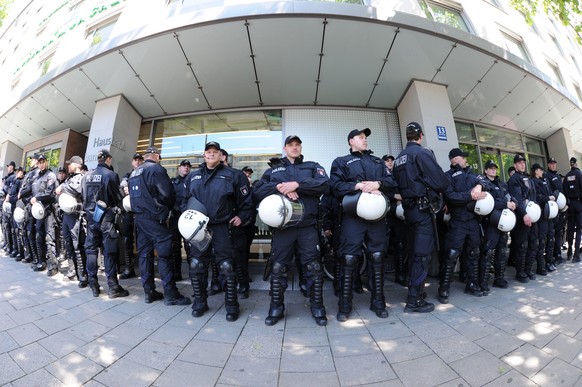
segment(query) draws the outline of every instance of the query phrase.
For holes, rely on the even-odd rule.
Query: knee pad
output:
[[[359,257],[354,255],[344,255],[343,260],[343,264],[346,266],[351,267],[355,267],[357,264],[359,260]]]
[[[461,253],[461,251],[454,249],[450,249],[447,258],[448,263],[449,262],[456,262],[459,257]]]
[[[469,251],[469,258],[475,260],[477,260],[479,256],[480,252],[480,249],[478,248],[474,248]]]
[[[316,260],[315,260],[306,264],[306,267],[308,276],[311,275],[316,275],[322,272],[322,267],[320,262]]]
[[[522,242],[519,247],[521,248],[519,249],[525,249],[523,250],[527,249],[528,245],[528,241],[526,240]]]
[[[283,263],[277,262],[276,261],[272,263],[272,274],[273,274],[277,275],[286,273],[287,269],[286,265],[281,264]]]
[[[223,274],[226,275],[234,272],[234,270],[233,265],[231,260],[227,259],[227,260],[222,261],[219,267],[219,271]]]
[[[370,261],[371,259],[372,264],[378,264],[382,263],[384,256],[385,255],[381,252],[374,252],[369,255]]]
[[[192,258],[190,261],[190,270],[197,272],[203,271],[205,270],[205,266],[204,263],[197,258]]]
[[[539,241],[538,239],[534,239],[532,242],[531,248],[534,250],[538,250],[537,249],[539,245]]]

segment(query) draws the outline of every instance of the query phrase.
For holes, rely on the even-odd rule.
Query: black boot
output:
[[[479,262],[479,274],[478,283],[481,290],[483,296],[487,296],[490,292],[489,283],[490,271],[489,269],[492,263],[494,256],[495,250],[491,249],[483,253]]]
[[[516,254],[516,278],[519,282],[524,283],[529,283],[529,278],[526,269],[526,258],[528,243],[527,239],[521,243]]]
[[[450,250],[445,262],[441,269],[440,280],[440,284],[438,290],[438,294],[437,299],[443,304],[447,304],[449,299],[450,293],[450,286],[455,265],[460,254],[459,250]]]
[[[494,265],[494,276],[493,286],[504,289],[508,288],[508,283],[504,276],[506,268],[508,253],[508,247],[502,247],[495,250]]]
[[[468,253],[466,266],[467,268],[467,280],[465,289],[464,293],[477,297],[481,297],[483,294],[480,287],[478,279],[479,275],[479,248],[473,248]],[[489,267],[484,269],[488,272]]]
[[[89,278],[88,282],[89,284],[89,286],[92,291],[93,298],[94,297],[99,297],[100,293],[100,286],[98,282],[97,278]]]
[[[206,276],[203,274],[207,273],[207,269],[203,262],[196,258],[191,258],[190,263],[190,271],[189,271],[191,282],[193,288],[192,317],[199,317],[203,316],[205,312],[209,310],[207,302],[206,281]]]
[[[388,318],[388,311],[386,310],[386,306],[384,294],[384,254],[381,252],[375,252],[368,255],[368,262],[370,263],[373,277],[372,280],[372,286],[370,310],[374,312],[378,318]]]
[[[117,283],[115,283],[109,286],[109,288],[108,297],[111,299],[123,297],[127,297],[129,294],[129,292]]]
[[[433,311],[435,307],[433,303],[426,302],[423,296],[425,295],[424,290],[424,282],[417,286],[410,285],[408,293],[407,302],[404,309],[404,312],[411,313],[429,313]]]
[[[327,325],[326,311],[323,302],[323,278],[322,265],[317,261],[306,264],[308,278],[310,278],[313,284],[310,289],[310,300],[311,312],[318,326],[323,326]]]
[[[405,245],[401,242],[396,242],[396,257],[395,278],[395,282],[403,286],[407,286],[407,278],[406,280],[407,272]]]
[[[284,317],[285,306],[284,305],[284,281],[286,280],[287,272],[287,267],[277,262],[272,262],[272,270],[270,280],[270,292],[271,298],[269,311],[265,321],[265,325],[270,326],[276,325],[278,321]]]
[[[240,311],[237,297],[237,288],[236,279],[233,273],[227,277],[226,282],[225,300],[226,316],[226,320],[230,322],[234,322],[238,319]]]
[[[124,251],[124,268],[123,272],[119,274],[119,279],[127,279],[136,277],[136,274],[134,268],[134,259],[133,248],[129,249],[126,247]]]
[[[88,282],[88,278],[85,266],[86,260],[86,258],[82,252],[78,250],[75,250],[75,253],[77,265],[77,276],[79,281],[78,286],[79,288],[83,288],[87,287]]]
[[[337,315],[337,319],[339,322],[343,322],[347,321],[352,310],[352,297],[353,299],[352,285],[354,273],[358,267],[359,257],[354,255],[343,255],[342,267],[341,288],[338,303],[339,309]]]

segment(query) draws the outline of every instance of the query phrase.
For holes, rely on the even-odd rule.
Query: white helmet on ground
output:
[[[557,196],[556,199],[556,203],[558,206],[559,210],[564,210],[567,205],[567,200],[564,194],[560,192]]]
[[[32,215],[35,219],[40,220],[44,219],[44,218],[46,214],[46,210],[44,206],[41,202],[35,202],[32,206],[31,211]]]
[[[178,221],[178,228],[180,233],[192,246],[196,247],[199,251],[203,251],[207,249],[212,238],[212,233],[207,228],[209,222],[209,218],[203,214],[195,210],[185,210],[180,217]]]
[[[125,211],[129,212],[133,211],[131,209],[131,206],[130,195],[127,195],[123,198],[122,205]]]
[[[499,230],[503,232],[508,232],[512,230],[515,226],[516,222],[516,217],[512,210],[505,208],[507,209],[493,211],[490,217],[491,224],[496,225]]]
[[[544,207],[544,219],[549,220],[554,219],[558,214],[559,210],[558,206],[556,202],[550,200],[550,201],[546,202],[545,206]]]
[[[258,209],[258,214],[262,222],[271,227],[280,228],[288,227],[298,223],[302,220],[304,210],[303,203],[299,201],[292,201],[280,194],[272,194],[263,199],[260,203]]]
[[[536,202],[532,201],[528,201],[526,205],[526,214],[530,216],[532,223],[536,222],[540,219],[541,215],[541,209],[539,205]]]
[[[344,212],[353,215],[355,215],[367,221],[377,221],[383,219],[390,209],[390,204],[383,194],[376,194],[361,192],[358,193],[344,196],[342,203]]]
[[[19,207],[17,207],[14,212],[13,217],[15,222],[19,224],[23,223],[24,222],[26,213],[24,209]]]
[[[490,193],[489,192],[485,192],[486,196],[485,198],[477,200],[475,204],[474,212],[479,215],[483,216],[487,216],[488,215],[493,211],[495,203],[494,199]]]
[[[59,195],[59,199],[58,200],[59,206],[65,213],[69,214],[73,213],[79,209],[78,203],[75,197],[65,192],[64,192]]]

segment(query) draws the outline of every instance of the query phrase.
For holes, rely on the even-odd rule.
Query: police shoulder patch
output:
[[[246,186],[242,186],[240,189],[240,191],[243,196],[247,196],[249,192],[248,187]]]
[[[317,174],[321,176],[325,176],[326,174],[324,169],[322,168],[317,168],[316,171]]]

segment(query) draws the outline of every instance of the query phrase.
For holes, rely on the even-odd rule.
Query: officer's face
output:
[[[393,162],[395,162],[391,159],[387,159],[389,160],[385,160],[385,164],[388,169],[391,170],[392,170],[393,166]]]
[[[80,165],[75,163],[71,163],[68,165],[68,169],[69,173],[74,173],[76,170]]]
[[[553,171],[551,172],[556,172],[557,170],[557,163],[553,162],[548,164],[548,170]]]
[[[143,159],[139,158],[135,158],[133,159],[132,160],[132,165],[133,169],[137,168],[138,167],[143,163]]]
[[[486,176],[491,179],[494,179],[497,175],[497,168],[493,167],[492,167],[485,169]]]
[[[367,142],[367,138],[365,134],[366,133],[362,133],[356,136],[355,136],[349,141],[352,151],[361,152],[365,151],[368,147]]]
[[[288,158],[293,158],[293,159],[297,158],[301,155],[302,149],[302,144],[297,141],[292,141],[284,146],[284,151]]]
[[[457,156],[451,159],[451,164],[460,166],[461,168],[465,168],[467,165],[467,161],[465,157],[461,156]]]
[[[43,171],[47,169],[47,161],[44,159],[40,160],[38,160],[38,166],[41,171]]]
[[[214,147],[210,147],[209,149],[204,152],[204,158],[206,163],[209,168],[213,168],[217,166],[221,161],[221,159],[222,153]]]
[[[63,172],[59,172],[58,174],[58,178],[59,180],[63,180],[65,178],[66,174]]]
[[[526,169],[526,165],[525,160],[524,160],[514,163],[514,164],[516,171],[524,173]]]
[[[180,165],[179,168],[179,173],[181,176],[185,176],[189,174],[190,170],[190,166],[186,164],[184,165]]]

